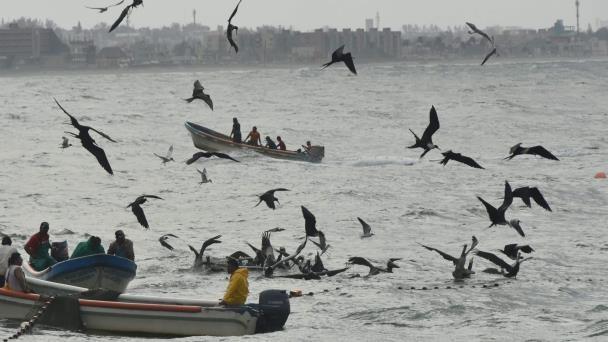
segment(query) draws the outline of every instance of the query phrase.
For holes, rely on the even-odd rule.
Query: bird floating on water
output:
[[[98,162],[109,174],[113,174],[113,171],[110,165],[106,155],[103,149],[97,145],[94,139],[90,136],[89,131],[93,131],[112,142],[117,142],[109,136],[91,127],[79,124],[75,117],[68,113],[59,103],[56,99],[54,99],[56,103],[60,108],[70,119],[70,124],[80,132],[76,134],[69,132],[65,132],[80,140],[83,147],[88,151],[95,156]]]
[[[290,191],[289,189],[283,188],[277,188],[265,192],[265,193],[259,196],[259,202],[254,206],[257,207],[263,200],[268,207],[274,210],[276,209],[274,202],[276,201],[276,202],[280,204],[279,200],[273,194],[277,191]]]
[[[421,140],[410,128],[410,131],[414,136],[416,140],[414,145],[409,146],[410,149],[415,148],[421,148],[425,151],[420,155],[420,159],[421,158],[432,149],[439,148],[437,145],[433,144],[432,139],[433,134],[440,128],[438,117],[436,110],[434,106],[432,106],[429,114],[430,120],[429,124],[425,130],[423,134]]]
[[[133,0],[132,4],[129,5],[125,8],[123,10],[118,18],[113,24],[110,29],[109,32],[111,32],[119,26],[121,22],[125,19],[131,10],[141,5],[143,6],[143,0]]]
[[[540,145],[529,147],[522,147],[520,142],[509,149],[511,154],[503,159],[510,160],[516,156],[525,154],[536,155],[547,159],[559,161],[559,159],[546,149]]]
[[[491,222],[490,226],[487,228],[497,225],[507,225],[513,228],[523,237],[525,236],[519,220],[515,219],[507,221],[505,217],[505,213],[508,208],[512,203],[513,199],[513,194],[510,186],[507,180],[505,183],[504,197],[503,202],[498,209],[494,207],[490,204],[477,195],[477,197],[483,204],[485,207]]]
[[[166,156],[162,156],[155,153],[152,153],[163,161],[162,162],[163,165],[167,163],[167,162],[174,161],[174,160],[172,157],[173,149],[173,145],[171,145],[167,152]]]
[[[324,69],[333,64],[339,62],[344,62],[345,64],[348,68],[353,74],[357,75],[357,74],[351,53],[345,53],[343,52],[345,45],[343,45],[337,49],[332,53],[332,57],[331,61],[322,65],[322,69]]]
[[[147,200],[147,198],[162,199],[161,197],[153,195],[143,195],[141,196],[140,196],[133,202],[128,205],[127,208],[130,207],[133,213],[136,217],[138,221],[141,225],[147,229],[149,228],[149,225],[144,213],[143,208],[142,210],[141,205],[145,203]]]
[[[104,7],[92,7],[84,6],[87,8],[97,10],[100,12],[98,13],[103,13],[107,11],[109,9],[107,8],[118,6],[122,4],[125,0],[121,0],[121,1],[115,4]]]
[[[239,1],[228,20],[227,37],[231,47],[235,48],[235,53],[238,53],[239,47],[238,49],[238,45],[234,42],[232,34],[234,30],[236,36],[237,33],[238,35],[238,26],[236,26],[232,24],[232,20],[236,14],[242,0],[239,0]]]
[[[213,102],[209,94],[204,93],[204,88],[198,79],[194,83],[192,97],[184,100],[189,103],[190,103],[196,99],[199,99],[204,101],[209,107],[213,112]]]
[[[445,158],[439,162],[443,165],[446,166],[449,160],[453,160],[462,163],[471,167],[480,169],[484,169],[484,168],[471,158],[463,155],[459,153],[456,153],[450,150],[447,151],[442,153],[443,157]]]
[[[195,152],[192,157],[186,161],[186,164],[189,165],[195,162],[199,159],[204,157],[205,158],[210,158],[214,156],[223,159],[227,159],[231,160],[235,162],[239,162],[239,161],[226,154],[218,152]]]

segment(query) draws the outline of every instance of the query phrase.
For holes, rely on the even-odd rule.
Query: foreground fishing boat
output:
[[[60,262],[42,271],[36,271],[27,263],[23,264],[24,273],[29,277],[53,282],[81,287],[88,289],[97,289],[101,288],[114,291],[121,293],[124,292],[131,280],[133,280],[136,274],[137,265],[132,261],[128,259],[111,255],[101,254],[71,259]]]
[[[286,151],[275,149],[270,149],[265,147],[233,142],[229,136],[212,130],[208,128],[186,121],[185,126],[190,133],[195,147],[210,152],[228,152],[242,149],[251,150],[266,156],[279,159],[313,162],[321,162],[324,156],[324,147],[313,145],[309,152]]]
[[[290,313],[289,298],[285,291],[275,290],[268,290],[260,293],[258,304],[250,304],[234,307],[226,307],[218,306],[218,301],[208,301],[179,298],[164,298],[123,294],[114,300],[73,299],[74,304],[78,309],[79,329],[119,333],[166,336],[235,336],[274,331],[282,329]],[[25,321],[32,319],[32,313],[41,306],[41,295],[0,289],[0,318]],[[39,287],[56,288],[56,292],[69,293],[73,296],[83,292],[84,288],[47,282],[37,279],[27,279],[28,283]],[[58,315],[51,312],[40,315],[54,316]],[[55,325],[42,319],[41,324]],[[52,303],[47,310],[52,310]]]

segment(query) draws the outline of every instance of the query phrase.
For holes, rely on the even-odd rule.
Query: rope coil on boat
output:
[[[3,341],[6,342],[10,340],[19,338],[22,335],[29,332],[50,306],[55,298],[54,296],[50,296],[52,297],[47,297],[41,300],[42,304],[33,315],[30,320],[23,322],[22,323],[19,330],[16,333],[9,337],[4,339]]]

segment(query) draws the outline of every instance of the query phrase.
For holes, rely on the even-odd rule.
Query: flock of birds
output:
[[[324,267],[321,257],[329,248],[325,233],[317,229],[315,216],[305,207],[301,205],[305,231],[304,241],[290,255],[283,246],[275,250],[270,241],[271,234],[284,230],[277,228],[263,232],[261,249],[247,243],[254,253],[252,256],[242,251],[233,252],[230,257],[240,260],[241,264],[252,269],[259,269],[267,276],[284,277],[300,279],[318,279],[322,276],[332,276],[343,272],[352,265],[361,265],[369,268],[368,276],[391,272],[399,267],[395,262],[401,258],[390,258],[385,266],[374,265],[368,259],[357,256],[349,258],[346,267],[330,270]],[[455,279],[469,278],[474,273],[472,260],[467,257],[472,253],[497,265],[500,269],[486,269],[487,272],[501,274],[507,277],[515,277],[519,270],[519,265],[526,260],[521,257],[521,253],[530,253],[534,251],[529,245],[507,244],[501,252],[511,259],[515,260],[515,264],[509,264],[495,254],[478,250],[479,241],[474,235],[469,249],[465,243],[459,258],[454,257],[433,247],[422,245],[425,249],[436,252],[445,259],[452,262],[455,268],[452,274]],[[497,208],[478,196],[487,211],[492,227],[496,225],[513,227],[521,237],[526,236],[518,219],[506,220],[505,213],[513,202],[514,197],[520,197],[526,206],[531,207],[531,199],[550,212],[552,210],[537,187],[524,187],[513,190],[507,180],[505,184],[503,203]],[[114,174],[104,151],[90,135],[91,130],[111,142],[117,143],[110,136],[89,126],[82,125],[55,99],[56,104],[70,118],[70,123],[79,133],[65,132],[80,141],[82,146],[96,158],[98,162],[110,175]],[[431,106],[428,125],[420,138],[410,129],[415,139],[415,143],[407,148],[422,148],[421,158],[434,149],[440,148],[432,142],[433,135],[439,130],[440,126],[436,108]],[[226,258],[203,257],[205,250],[211,245],[221,243],[219,235],[205,241],[198,250],[188,245],[195,255],[194,267],[212,270],[225,270]],[[543,146],[522,147],[520,142],[510,149],[510,155],[505,158],[509,160],[518,155],[534,155],[553,160],[559,160]],[[150,227],[142,207],[149,199],[163,199],[155,195],[141,195],[128,205],[139,223],[147,229]],[[352,74],[357,74],[351,53],[344,53],[344,45],[332,52],[331,61],[320,66],[324,69],[335,63],[343,62]],[[448,150],[442,153],[443,159],[439,162],[445,166],[451,160],[478,169],[485,169],[470,157]],[[276,188],[259,195],[259,201],[255,207],[264,202],[268,208],[275,210],[279,201],[274,194],[291,190],[284,188]],[[194,83],[193,95],[184,101],[190,103],[197,99],[204,101],[213,111],[213,102],[209,94],[205,94],[203,85],[197,79]],[[242,0],[240,0],[228,19],[227,40],[237,54],[239,50],[232,34],[238,34],[238,27],[232,24]],[[482,66],[497,52],[494,39],[471,23],[467,22],[472,34],[478,34],[491,44],[492,50],[483,58]],[[214,157],[239,162],[227,154],[216,152],[196,152],[185,162],[188,166],[201,158],[209,158]],[[133,0],[121,13],[110,29],[111,33],[127,17],[132,10],[143,4],[143,0]],[[309,240],[319,249],[312,261],[300,255]],[[370,238],[374,235],[370,225],[361,218],[357,217],[362,227],[362,238]],[[160,244],[170,250],[175,250],[167,241],[171,238],[180,238],[172,233],[159,237]],[[165,164],[173,161],[173,145],[165,155],[153,154]],[[275,270],[280,269],[289,270],[296,266],[300,273],[275,276]],[[206,170],[197,170],[201,177],[200,184],[211,183]],[[113,7],[123,4],[124,0],[106,7],[93,8],[102,13]],[[68,138],[64,137],[60,148],[72,147]],[[319,238],[317,242],[311,238]]]

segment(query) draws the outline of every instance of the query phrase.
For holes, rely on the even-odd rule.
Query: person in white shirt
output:
[[[0,246],[0,287],[3,287],[5,282],[5,274],[8,268],[8,261],[11,255],[17,252],[16,248],[11,246],[13,242],[9,236],[4,236],[2,239],[2,243]]]
[[[8,262],[8,269],[5,275],[5,288],[12,291],[23,292],[31,292],[28,287],[26,281],[24,273],[21,267],[23,261],[19,253],[17,252],[11,255]]]

